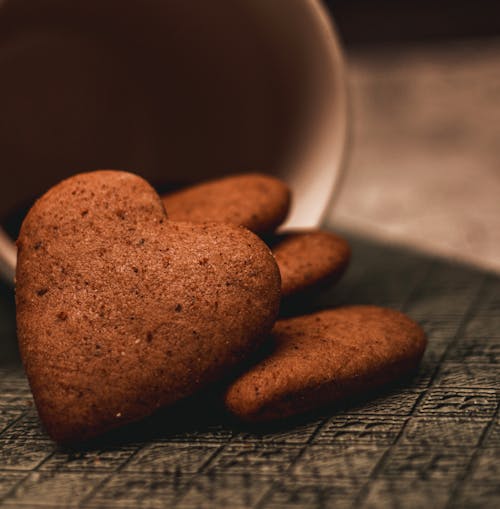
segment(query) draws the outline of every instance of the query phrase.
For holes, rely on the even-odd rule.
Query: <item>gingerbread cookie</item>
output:
[[[332,233],[319,230],[289,233],[275,236],[270,242],[272,250],[280,270],[282,282],[282,295],[285,297],[311,290],[336,282],[342,275],[348,266],[351,254],[350,246],[344,239]]]
[[[21,354],[40,416],[49,434],[58,441],[69,442],[90,438],[128,422],[139,419],[194,392],[224,375],[258,345],[261,337],[271,330],[278,310],[280,297],[280,280],[278,268],[267,246],[248,230],[228,224],[196,224],[172,222],[168,219],[159,196],[144,180],[130,173],[114,171],[99,171],[75,176],[50,189],[33,207],[23,223],[18,241],[17,287],[16,291],[18,334]]]
[[[309,315],[278,321],[273,330],[274,351],[266,358],[240,377],[230,386],[225,399],[227,409],[243,420],[256,422],[277,419],[304,412],[372,389],[392,381],[411,372],[417,367],[427,345],[424,333],[415,322],[397,311],[371,306],[354,306],[325,311]]]
[[[180,221],[201,222],[209,221],[224,222],[244,226],[254,232],[260,234],[272,232],[284,221],[288,213],[290,205],[290,191],[284,182],[270,176],[258,174],[242,174],[219,179],[193,186],[180,191],[164,195],[162,199],[168,214],[172,220]]]

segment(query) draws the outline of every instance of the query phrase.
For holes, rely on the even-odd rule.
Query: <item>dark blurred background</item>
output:
[[[457,1],[445,0],[398,1],[394,0],[325,0],[333,13],[345,43],[348,47],[362,44],[385,43],[394,43],[443,40],[450,38],[481,37],[500,35],[500,3],[494,0]]]

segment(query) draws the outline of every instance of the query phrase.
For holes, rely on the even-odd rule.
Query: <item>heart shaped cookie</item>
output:
[[[179,191],[164,195],[162,198],[171,220],[182,221],[202,222],[209,221],[224,222],[243,226],[258,234],[272,233],[285,219],[290,207],[290,190],[284,182],[270,176],[261,174],[242,174],[222,178],[189,187]]]
[[[349,264],[351,253],[350,247],[346,240],[333,233],[319,230],[306,230],[277,235],[269,241],[281,274],[282,284],[282,296],[287,297],[311,291],[333,283],[340,279]]]
[[[17,321],[20,350],[39,414],[49,434],[57,441],[66,442],[88,439],[127,422],[139,419],[194,392],[224,375],[258,345],[259,341],[273,326],[280,300],[280,278],[277,266],[267,246],[251,232],[233,225],[176,223],[168,220],[159,196],[144,180],[130,173],[114,171],[99,171],[75,176],[50,189],[33,207],[23,223],[18,241],[18,262],[16,278]]]
[[[351,306],[279,321],[275,325],[272,334],[274,350],[271,355],[245,373],[231,385],[226,395],[226,406],[233,413],[246,421],[266,421],[304,412],[380,386],[409,373],[417,367],[426,347],[425,335],[420,326],[401,313],[393,310],[371,306]]]

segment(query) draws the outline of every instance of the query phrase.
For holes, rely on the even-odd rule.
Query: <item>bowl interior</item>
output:
[[[7,1],[0,10],[0,107],[0,166],[2,170],[0,192],[0,218],[21,204],[27,204],[59,180],[76,172],[102,168],[117,168],[136,171],[161,189],[232,173],[256,171],[274,174],[288,181],[294,190],[294,206],[287,226],[315,226],[320,221],[339,170],[339,163],[345,140],[345,85],[340,50],[322,7],[314,0],[219,0],[215,2],[196,2],[152,0],[126,1],[75,0],[70,3],[59,0]],[[4,238],[0,243],[0,269],[12,276],[12,247]]]

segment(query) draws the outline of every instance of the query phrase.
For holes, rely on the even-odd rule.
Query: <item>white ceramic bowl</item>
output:
[[[285,227],[313,227],[322,221],[340,172],[346,143],[347,115],[346,82],[342,53],[334,27],[320,0],[213,0],[207,3],[178,0],[8,0],[0,1],[0,33],[7,35],[0,40],[0,172],[0,218],[19,205],[28,203],[62,178],[77,172],[101,168],[119,168],[137,172],[156,184],[182,184],[237,172],[254,171],[267,172],[284,178],[294,190],[293,208]],[[0,229],[0,272],[5,279],[12,282],[16,259],[14,242]]]

